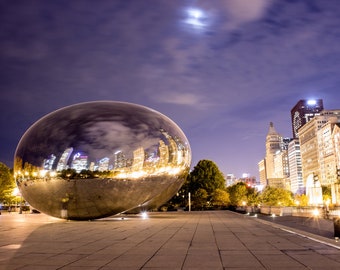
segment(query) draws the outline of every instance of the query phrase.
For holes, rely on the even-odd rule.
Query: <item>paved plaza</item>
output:
[[[207,211],[205,212],[185,212],[149,213],[148,219],[138,215],[119,216],[92,221],[69,221],[57,219],[41,214],[23,214],[13,213],[0,215],[0,269],[27,269],[38,270],[61,269],[65,270],[124,269],[233,269],[237,270],[248,269],[340,269],[340,245],[332,236],[325,234],[320,222],[320,234],[303,231],[301,226],[297,229],[292,228],[279,224],[279,220],[272,221],[226,211]]]

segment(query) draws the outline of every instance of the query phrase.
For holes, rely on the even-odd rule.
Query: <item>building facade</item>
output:
[[[295,106],[291,109],[291,119],[293,134],[293,138],[297,138],[299,137],[298,130],[304,125],[311,120],[314,116],[319,114],[324,108],[323,107],[323,101],[322,99],[319,99],[315,100],[299,100]]]
[[[291,190],[294,194],[303,194],[305,191],[304,182],[303,184],[302,170],[301,157],[299,140],[298,139],[295,139],[291,140],[288,146],[288,153],[289,171],[289,175]]]

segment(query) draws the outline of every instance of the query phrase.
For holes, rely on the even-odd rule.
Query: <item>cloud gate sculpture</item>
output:
[[[191,160],[191,152],[189,143],[184,133],[172,120],[160,113],[149,108],[131,103],[108,101],[97,101],[77,104],[60,109],[45,116],[32,125],[22,137],[15,152],[14,169],[17,185],[23,197],[30,205],[38,210],[54,217],[77,220],[97,219],[140,208],[150,209],[158,207],[167,202],[180,188],[189,172]]]

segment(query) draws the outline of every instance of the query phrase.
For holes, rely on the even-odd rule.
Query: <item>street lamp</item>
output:
[[[16,189],[15,187],[12,193],[13,196],[18,197],[20,196],[19,213],[20,214],[22,214],[22,196],[20,190],[18,188],[17,186]],[[17,200],[16,203],[17,205]]]

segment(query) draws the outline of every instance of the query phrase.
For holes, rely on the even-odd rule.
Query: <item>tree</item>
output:
[[[207,197],[208,199],[208,194],[206,190],[201,188],[200,188],[194,192],[192,196],[192,207],[193,209],[202,210],[206,208],[207,206],[207,201],[208,203]]]
[[[10,169],[4,164],[0,162],[0,202],[3,202],[9,204],[14,198],[13,191],[16,185],[15,182],[13,175]]]
[[[227,189],[230,195],[230,204],[233,206],[239,206],[243,205],[243,201],[245,204],[247,201],[247,195],[248,193],[246,184],[242,182],[240,182],[238,183],[228,187]]]
[[[322,192],[323,200],[324,202],[329,201],[329,203],[332,199],[331,191],[331,187],[329,186],[322,186]]]
[[[212,194],[211,199],[211,203],[214,208],[218,208],[220,209],[228,206],[230,203],[229,193],[226,191],[222,189],[216,189]]]
[[[291,206],[294,204],[293,201],[293,196],[291,192],[285,189],[268,186],[263,190],[263,191],[261,195],[261,200],[263,204],[270,206]]]
[[[250,187],[247,187],[247,205],[254,206],[256,206],[260,204],[260,195],[258,191],[254,188]]]
[[[303,194],[299,194],[295,195],[294,201],[295,205],[303,207],[308,206],[308,204],[309,200],[307,195]]]
[[[193,194],[195,192],[199,189],[203,189],[207,191],[209,197],[213,192],[217,189],[223,189],[225,186],[225,180],[223,174],[219,169],[215,163],[209,160],[200,160],[198,163],[190,173],[187,179],[188,187],[189,191]]]
[[[223,174],[219,169],[215,163],[209,160],[200,160],[191,172],[190,172],[181,188],[178,192],[165,206],[169,209],[175,209],[181,207],[186,207],[189,205],[188,198],[188,194],[191,193],[192,205],[192,209],[204,209],[210,205],[211,206],[210,202],[216,194],[214,196],[214,192],[218,189],[225,190],[225,180]]]

